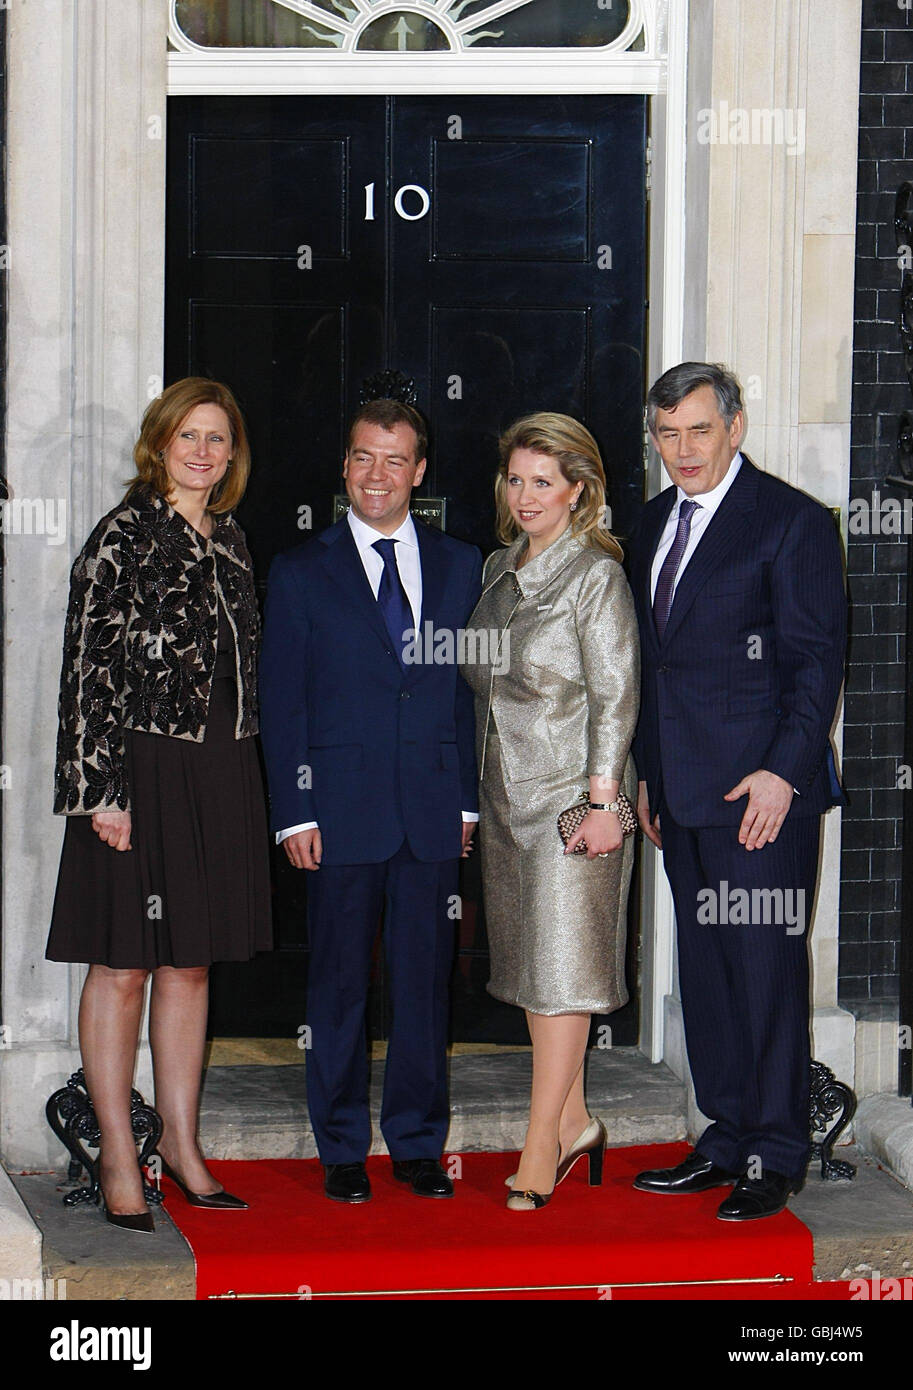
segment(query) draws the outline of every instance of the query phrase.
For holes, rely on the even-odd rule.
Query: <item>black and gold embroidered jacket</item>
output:
[[[83,814],[131,807],[124,753],[124,730],[131,729],[201,742],[204,738],[216,651],[220,594],[235,637],[238,701],[235,738],[250,737],[258,732],[256,675],[260,628],[250,557],[241,529],[230,515],[216,517],[212,537],[207,541],[157,493],[145,487],[100,519],[72,567],[60,689],[54,811],[59,814]]]

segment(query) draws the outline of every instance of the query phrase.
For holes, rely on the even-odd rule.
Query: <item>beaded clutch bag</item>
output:
[[[590,810],[589,794],[585,791],[578,801],[560,813],[557,819],[557,828],[565,846]],[[632,834],[639,827],[636,813],[625,793],[619,791],[615,799],[618,803],[618,816],[624,836]],[[572,853],[584,855],[587,851],[586,841],[581,841]]]

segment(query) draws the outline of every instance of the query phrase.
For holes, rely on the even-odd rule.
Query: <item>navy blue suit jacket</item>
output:
[[[829,739],[843,674],[847,611],[841,548],[832,517],[816,500],[755,467],[744,454],[739,473],[704,532],[679,581],[663,640],[659,639],[652,613],[651,572],[655,552],[677,494],[672,485],[647,504],[631,539],[631,577],[640,630],[642,658],[642,702],[633,751],[640,778],[647,783],[652,815],[663,797],[677,823],[690,827],[738,824],[748,799],[726,802],[723,796],[748,774],[762,768],[785,778],[796,790],[789,816],[816,814],[843,801]]]
[[[262,741],[268,773],[272,828],[277,831],[314,820],[320,826],[325,864],[379,863],[391,857],[406,838],[415,857],[426,862],[458,858],[461,853],[461,812],[478,809],[472,694],[453,662],[399,665],[347,520],[343,520],[274,560],[269,577],[260,677]],[[480,551],[415,520],[422,574],[422,623],[454,632],[464,626],[478,599],[481,581]]]

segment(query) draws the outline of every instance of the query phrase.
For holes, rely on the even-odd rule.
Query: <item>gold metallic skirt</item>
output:
[[[511,798],[511,786],[502,769],[499,740],[493,718],[489,726],[480,801],[480,837],[485,910],[492,972],[487,988],[493,996],[538,1014],[608,1013],[626,1004],[625,957],[627,903],[634,853],[634,836],[627,837],[621,847],[604,858],[566,855],[557,827],[557,816],[589,785],[585,774],[564,771],[522,783],[523,799]],[[636,782],[630,761],[622,785],[629,796],[636,797]]]

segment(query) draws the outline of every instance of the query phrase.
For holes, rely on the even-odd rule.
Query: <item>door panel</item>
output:
[[[464,99],[450,96],[397,101],[391,136],[391,185],[395,189],[411,184],[430,190],[431,212],[415,222],[391,216],[390,254],[391,360],[418,383],[419,399],[430,402],[434,438],[427,487],[448,498],[448,529],[491,550],[495,545],[491,488],[497,463],[496,440],[503,428],[521,414],[544,409],[576,415],[593,431],[604,455],[615,530],[629,531],[642,501],[642,429],[645,256],[645,100],[641,97],[560,97]]]
[[[169,104],[169,152],[166,380],[197,373],[225,380],[237,394],[250,430],[254,467],[239,518],[248,536],[261,591],[273,556],[329,524],[340,477],[345,421],[358,405],[364,379],[388,367],[413,378],[432,433],[424,492],[446,498],[446,530],[490,552],[495,546],[492,492],[499,435],[518,415],[545,408],[582,419],[598,438],[608,470],[614,530],[627,532],[641,503],[645,244],[644,97],[394,98],[173,98]],[[250,964],[214,968],[211,1026],[215,1033],[293,1035],[304,1021],[306,880],[273,848],[277,951]],[[453,1037],[465,1041],[526,1042],[522,1012],[489,997],[487,944],[477,852],[461,865],[462,918],[456,924]],[[373,1034],[385,1037],[389,1023],[381,952],[369,1015]],[[636,1002],[611,1017],[614,1042],[636,1040]]]
[[[271,555],[300,543],[309,532],[298,524],[309,516],[299,508],[316,506],[318,530],[325,524],[326,499],[338,488],[342,424],[346,411],[347,305],[249,303],[193,301],[190,306],[191,370],[231,383],[246,384],[244,408],[251,429],[255,461],[241,519],[255,552],[256,568],[262,591]]]
[[[455,535],[475,540],[487,556],[499,544],[494,533],[493,481],[497,463],[497,440],[505,425],[534,408],[532,403],[560,401],[563,412],[585,420],[588,414],[587,363],[591,334],[588,308],[450,308],[435,306],[431,311],[428,397],[435,426],[435,448],[430,462],[432,494],[447,497],[447,529]],[[454,401],[449,383],[457,375],[462,398]]]
[[[590,149],[588,141],[470,139],[463,136],[460,140],[436,139],[432,140],[430,185],[435,190],[431,255],[433,259],[494,260],[500,263],[548,261],[580,264],[588,258],[589,225]],[[514,205],[522,205],[522,238],[513,237]]]
[[[265,136],[261,138],[205,137],[191,140],[193,202],[192,206],[191,255],[200,256],[295,258],[300,232],[306,226],[314,256],[323,261],[345,259],[347,246],[346,192],[347,141],[343,138],[310,141]]]
[[[382,364],[384,358],[386,234],[384,222],[365,223],[363,185],[383,175],[385,155],[385,104],[382,98],[359,97],[328,102],[302,98],[171,98],[169,103],[166,379],[197,373],[226,381],[237,394],[250,432],[254,463],[250,485],[239,518],[247,531],[261,590],[274,554],[303,540],[308,528],[321,529],[331,522],[332,494],[338,490],[345,418],[358,404],[359,383]]]

